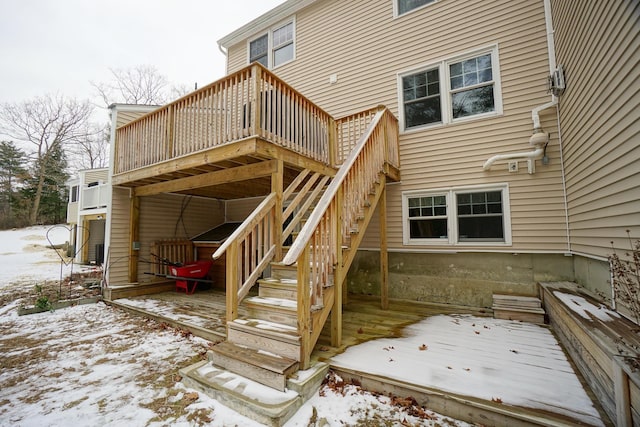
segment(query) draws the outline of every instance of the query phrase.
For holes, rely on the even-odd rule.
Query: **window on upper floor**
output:
[[[268,55],[269,51],[268,44],[268,34],[266,34],[250,42],[249,51],[249,63],[258,62],[268,68]]]
[[[470,55],[443,61],[400,74],[399,79],[399,95],[402,107],[400,112],[404,130],[451,123],[478,117],[500,114],[502,110],[497,53],[497,49],[493,47]]]
[[[420,8],[424,6],[434,2],[436,0],[393,0],[397,3],[395,4],[396,10],[396,15],[402,15],[411,11],[415,9]]]
[[[293,20],[282,25],[278,25],[265,34],[249,41],[249,63],[255,62],[259,62],[267,68],[275,68],[294,59],[295,55],[295,26]]]
[[[505,184],[489,187],[457,188],[429,191],[410,191],[403,194],[403,227],[404,243],[408,245],[427,245],[431,244],[446,245],[511,245],[508,188]]]
[[[70,202],[73,203],[78,201],[79,190],[79,186],[77,185],[71,187],[70,198]]]

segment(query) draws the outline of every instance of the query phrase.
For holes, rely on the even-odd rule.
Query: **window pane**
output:
[[[462,66],[463,64],[463,71],[464,73],[475,72],[477,69],[476,58],[468,60],[463,61]]]
[[[427,98],[421,101],[416,101],[405,104],[405,127],[409,128],[426,124],[441,122],[441,113],[440,96],[429,98]]]
[[[489,85],[487,86],[481,87],[452,94],[452,99],[453,117],[456,118],[462,117],[494,111],[495,107],[494,106],[493,85]]]
[[[450,65],[450,75],[453,76],[457,76],[462,75],[462,64],[463,63],[459,62]]]
[[[293,43],[292,43],[280,48],[274,50],[274,67],[292,59],[293,59]]]
[[[261,58],[266,58],[268,51],[268,35],[265,35],[261,37],[250,42],[250,62],[258,61],[262,63]],[[262,64],[266,66],[268,64],[264,63]]]
[[[441,121],[441,106],[440,97],[439,72],[437,68],[406,76],[402,78],[405,119],[405,128],[413,127],[431,123],[436,123]]]
[[[504,233],[502,209],[502,191],[493,191],[489,192],[460,193],[455,196],[458,204],[458,228],[460,241],[476,240],[495,241],[504,241]]]
[[[293,40],[293,23],[290,23],[282,27],[273,31],[273,46],[276,47],[289,42]]]
[[[422,219],[420,220],[410,220],[410,238],[447,238],[447,219]]]
[[[398,0],[398,14],[400,15],[424,5],[429,4],[435,0]]]
[[[478,78],[477,73],[466,73],[468,74],[464,74],[464,87],[474,85],[478,83]]]
[[[487,54],[477,58],[477,63],[478,69],[490,69],[491,67],[491,54]]]
[[[480,83],[491,81],[493,79],[492,74],[492,70],[490,69],[486,69],[488,70],[481,70],[479,73],[478,78]]]
[[[502,216],[471,216],[458,219],[459,237],[459,241],[465,241],[481,239],[487,241],[504,241],[504,236]]]

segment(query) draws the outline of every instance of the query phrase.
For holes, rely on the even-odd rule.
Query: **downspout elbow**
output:
[[[517,153],[503,154],[495,155],[490,158],[484,163],[483,168],[486,171],[490,169],[493,164],[497,161],[502,160],[512,160],[517,159],[521,160],[538,159],[543,155],[544,151],[544,147],[539,147],[534,150],[529,152],[521,152]]]

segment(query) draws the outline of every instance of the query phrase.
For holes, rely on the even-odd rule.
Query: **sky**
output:
[[[112,78],[109,69],[125,69],[143,65],[152,65],[174,86],[201,87],[225,75],[225,57],[218,49],[217,40],[285,1],[283,0],[235,0],[231,2],[216,0],[112,0],[108,1],[84,0],[0,0],[0,103],[24,101],[47,94],[58,94],[81,100],[89,98],[97,104],[101,102],[90,82],[107,82]]]

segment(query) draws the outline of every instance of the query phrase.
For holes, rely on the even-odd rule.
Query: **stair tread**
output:
[[[513,307],[507,307],[495,306],[495,305],[491,308],[495,311],[506,311],[517,312],[526,313],[545,314],[545,310],[541,308]]]
[[[236,319],[232,322],[229,323],[230,327],[234,327],[246,331],[250,331],[253,333],[263,332],[270,335],[278,337],[287,341],[291,341],[300,342],[300,337],[297,328],[283,324],[253,318],[248,319]]]
[[[290,286],[297,285],[297,279],[277,278],[269,277],[271,278],[267,278],[258,280],[260,284],[275,286],[279,285],[286,286]]]
[[[268,308],[280,311],[293,312],[293,313],[297,312],[297,301],[289,299],[273,297],[255,296],[246,298],[243,303],[247,306],[259,306],[264,308]]]
[[[211,351],[215,352],[242,362],[283,375],[288,375],[296,370],[298,365],[297,361],[261,350],[238,345],[228,341],[224,341],[212,347]]]

